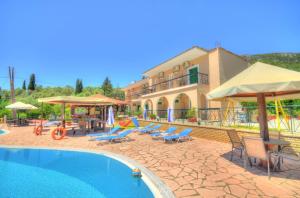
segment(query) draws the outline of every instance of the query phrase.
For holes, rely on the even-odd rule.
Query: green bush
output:
[[[196,116],[196,108],[194,107],[190,109],[187,111],[187,118],[195,118]]]

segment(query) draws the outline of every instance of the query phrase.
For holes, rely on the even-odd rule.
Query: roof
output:
[[[111,105],[112,103],[104,99],[96,98],[85,97],[69,96],[58,96],[54,97],[42,98],[38,99],[38,102],[41,102],[51,104],[61,104],[78,105],[87,105],[85,106],[94,105]]]
[[[144,79],[139,80],[132,83],[123,88],[122,89],[122,90],[126,90],[132,87],[135,87],[139,85],[143,85],[143,84],[148,82],[149,79],[148,78],[144,78]]]
[[[207,94],[207,98],[213,100],[220,100],[226,98],[233,97],[242,101],[244,97],[246,101],[247,100],[252,97],[256,97],[256,93],[265,93],[266,97],[273,98],[287,99],[291,99],[300,98],[300,72],[298,72],[267,64],[259,62],[255,63],[223,84],[217,88],[213,90]]]
[[[88,98],[102,99],[103,100],[116,105],[124,105],[129,103],[126,101],[116,99],[105,96],[101,94],[97,94],[95,95],[89,96]]]
[[[195,47],[190,48],[175,56],[152,68],[144,72],[143,75],[148,76],[154,75],[160,72],[173,67],[179,64],[182,64],[183,62],[190,61],[202,55],[204,55],[208,53],[207,50],[204,49],[197,46],[193,46]]]

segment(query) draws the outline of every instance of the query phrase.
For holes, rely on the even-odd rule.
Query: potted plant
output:
[[[149,116],[151,120],[155,120],[156,119],[156,115],[154,114],[150,114],[150,116]]]
[[[189,109],[187,112],[188,123],[189,122],[197,122],[196,112],[196,108],[192,107],[194,108]]]
[[[142,111],[139,110],[135,112],[134,115],[138,117],[138,118],[142,118],[143,116],[142,115]]]

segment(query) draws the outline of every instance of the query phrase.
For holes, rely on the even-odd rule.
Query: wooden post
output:
[[[267,119],[267,115],[266,104],[265,97],[264,93],[259,93],[257,94],[258,112],[258,118],[260,129],[260,136],[266,141],[270,140],[269,139],[268,123]]]
[[[65,104],[64,102],[61,106],[61,113],[62,121],[62,125],[65,129]]]

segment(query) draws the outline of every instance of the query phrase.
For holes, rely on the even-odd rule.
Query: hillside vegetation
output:
[[[263,54],[251,55],[247,55],[245,56],[250,63],[254,63],[258,61],[282,67],[288,69],[298,71],[300,72],[300,53],[271,53],[269,54]]]

